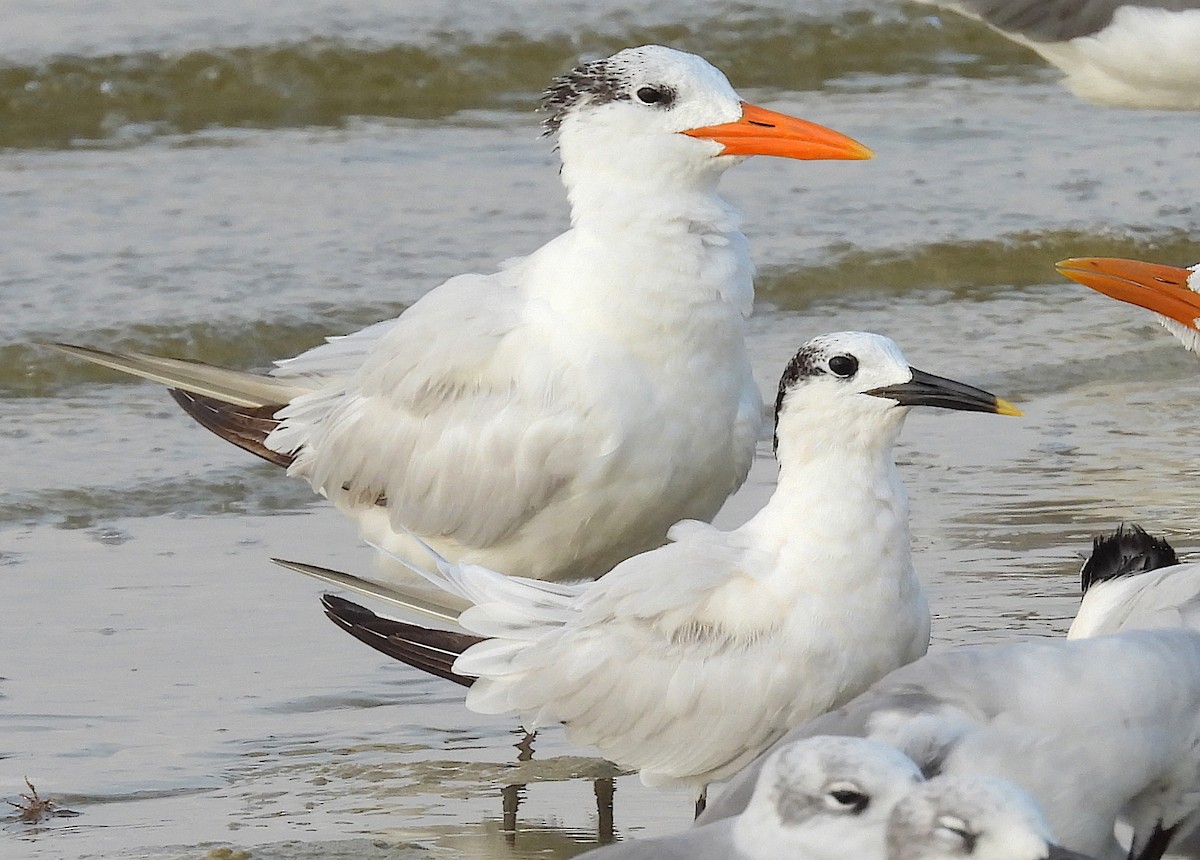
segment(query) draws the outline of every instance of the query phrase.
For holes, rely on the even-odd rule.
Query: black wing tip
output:
[[[433,629],[380,616],[368,609],[350,600],[327,593],[320,598],[326,615],[336,625],[362,642],[390,657],[422,671],[467,687],[471,686],[476,679],[453,672],[453,665],[457,657],[470,646],[483,641],[483,637],[462,633]]]
[[[266,447],[265,440],[280,422],[273,415],[286,404],[276,404],[258,407],[248,407],[231,404],[218,398],[199,394],[178,388],[168,388],[169,394],[186,413],[205,428],[227,441],[275,465],[285,468],[289,467],[295,459],[294,455],[275,451]]]
[[[1081,588],[1084,593],[1096,583],[1133,575],[1179,564],[1177,555],[1166,539],[1151,535],[1136,523],[1121,523],[1114,532],[1095,536],[1092,554],[1085,562],[1081,570]]]
[[[339,625],[349,624],[368,625],[377,625],[385,620],[369,609],[344,598],[327,593],[321,596],[321,603],[326,614]]]

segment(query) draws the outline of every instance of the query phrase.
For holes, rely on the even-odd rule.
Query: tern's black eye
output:
[[[863,812],[869,805],[870,799],[868,795],[853,789],[846,788],[831,790],[827,796],[827,801],[831,808],[856,814]]]
[[[848,378],[853,376],[858,370],[858,361],[853,355],[836,355],[829,359],[829,368],[832,373],[841,378]]]
[[[663,107],[670,107],[674,100],[674,93],[669,87],[661,86],[643,86],[636,91],[636,95],[639,101],[648,105],[657,105]]]

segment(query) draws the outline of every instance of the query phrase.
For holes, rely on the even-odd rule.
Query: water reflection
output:
[[[614,776],[603,776],[593,780],[592,785],[596,800],[596,844],[610,844],[614,839],[613,799],[615,790]],[[502,803],[501,829],[510,848],[516,848],[518,832],[521,825],[518,815],[521,800],[524,796],[528,780],[505,785],[501,791]],[[535,734],[519,730],[521,738],[515,746],[518,752],[517,762],[528,762],[533,761]],[[610,766],[608,762],[601,762],[601,766]],[[522,774],[521,779],[527,780],[526,774]],[[535,825],[534,830],[545,829]]]

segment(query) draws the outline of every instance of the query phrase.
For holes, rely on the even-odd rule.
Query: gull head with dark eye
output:
[[[984,390],[910,367],[896,343],[881,335],[865,332],[837,332],[816,337],[804,344],[795,354],[781,377],[775,404],[776,444],[778,449],[780,421],[787,420],[836,422],[839,418],[878,420],[890,414],[896,426],[907,410],[894,407],[930,406],[965,411],[976,411],[1019,416],[1019,411],[1008,402]],[[799,419],[788,417],[794,411]]]
[[[936,832],[940,833],[945,840],[956,846],[957,852],[965,856],[973,853],[979,836],[968,823],[953,815],[944,815],[939,817],[936,823]]]
[[[770,808],[772,817],[785,827],[795,827],[815,822],[834,831],[825,830],[826,834],[855,838],[855,834],[871,833],[871,826],[882,827],[892,806],[921,780],[920,772],[912,761],[891,746],[862,738],[816,736],[782,746],[764,765],[752,801],[759,809]],[[851,849],[845,856],[859,856]],[[865,825],[869,818],[875,825]]]
[[[839,378],[846,379],[852,378],[857,372],[859,364],[858,360],[854,355],[848,354],[839,354],[831,357],[828,361],[828,367],[830,372]]]
[[[607,166],[616,177],[636,177],[638,181],[664,174],[678,178],[710,180],[745,155],[769,155],[799,159],[867,159],[873,154],[866,147],[826,127],[743,102],[722,72],[699,56],[657,45],[625,49],[611,56],[587,61],[554,80],[541,99],[546,134],[557,134],[564,165],[564,181],[574,178],[567,162],[580,161],[581,178],[603,172]]]
[[[911,377],[910,368],[895,343],[886,337],[867,332],[837,332],[816,337],[803,344],[790,361],[781,377],[775,404],[776,425],[790,405],[807,410],[826,408],[841,410],[879,410],[885,407],[885,401],[869,402],[864,398],[858,403],[857,398],[872,388],[887,384],[907,382]]]
[[[653,106],[665,110],[670,109],[674,102],[676,97],[675,91],[670,87],[664,84],[657,85],[647,85],[639,87],[635,94],[637,101],[643,104]]]
[[[1011,782],[991,776],[958,774],[936,777],[915,787],[891,810],[886,827],[887,856],[896,860],[1086,860],[1092,859],[1055,844],[1051,830],[1034,798]]]
[[[683,132],[692,127],[736,120],[741,113],[741,101],[723,74],[700,57],[660,46],[644,46],[624,50],[612,56],[587,62],[556,79],[543,96],[541,108],[547,115],[542,124],[547,134],[562,131],[570,124],[580,122],[597,129],[609,126],[622,133]]]
[[[851,782],[839,782],[828,788],[823,797],[826,809],[832,812],[857,815],[861,813],[870,806],[870,796],[862,788]]]

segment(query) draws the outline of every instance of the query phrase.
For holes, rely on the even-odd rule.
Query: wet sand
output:
[[[20,4],[0,94],[31,114],[0,126],[0,293],[7,324],[0,348],[0,798],[17,801],[26,777],[78,817],[0,822],[0,855],[14,860],[288,858],[359,856],[571,857],[611,830],[621,839],[678,830],[690,821],[691,799],[616,775],[610,823],[595,786],[612,768],[548,728],[525,763],[515,723],[467,712],[460,688],[420,676],[353,641],[321,616],[318,584],[269,563],[274,555],[365,573],[372,556],[335,512],[297,483],[191,425],[160,389],[65,359],[34,344],[56,338],[255,367],[395,313],[446,277],[529,251],[563,228],[567,216],[550,142],[538,139],[536,93],[567,56],[660,38],[714,57],[748,98],[837,127],[875,148],[878,158],[858,165],[750,161],[726,177],[762,271],[749,341],[758,382],[769,395],[795,346],[819,332],[861,328],[893,336],[916,367],[988,387],[1023,407],[1026,418],[913,413],[899,452],[912,503],[915,560],[934,605],[934,646],[1064,634],[1077,602],[1077,571],[1094,533],[1131,519],[1169,536],[1184,556],[1196,548],[1193,513],[1200,505],[1198,363],[1145,316],[1057,278],[1051,264],[1062,256],[1116,254],[1186,264],[1198,260],[1194,115],[1105,111],[1074,101],[1035,59],[961,20],[938,24],[888,2],[705,12],[670,2],[612,17],[585,5],[501,6],[523,33],[443,31],[462,6],[353,3],[345,15],[313,0],[303,24],[222,1],[198,13],[169,4],[139,16],[115,5],[103,25],[65,6]],[[736,525],[760,507],[775,483],[766,439],[751,478],[717,520]],[[363,80],[384,81],[359,102],[348,97]]]

